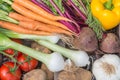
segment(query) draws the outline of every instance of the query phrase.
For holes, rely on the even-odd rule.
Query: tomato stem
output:
[[[12,56],[14,55],[10,55],[2,51],[0,51],[0,53],[10,58],[11,58],[12,61],[16,63],[18,61]]]

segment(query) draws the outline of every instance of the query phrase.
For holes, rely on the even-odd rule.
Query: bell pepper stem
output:
[[[109,0],[106,2],[105,3],[104,5],[106,9],[111,10],[113,7],[112,0]]]

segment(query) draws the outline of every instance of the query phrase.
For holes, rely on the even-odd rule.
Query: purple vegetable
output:
[[[54,1],[55,0],[49,0],[50,4],[52,4],[52,5],[56,10],[59,15],[67,18],[73,21],[73,22],[62,21],[62,20],[58,22],[60,22],[66,26],[67,27],[74,32],[79,34],[80,32],[81,25],[82,26],[86,26],[85,22],[87,18],[85,14],[78,8],[72,0],[69,0],[65,1],[67,0],[62,0],[62,3],[65,11],[64,12],[64,13],[61,11]],[[50,7],[46,6],[48,5],[46,4],[41,0],[30,0],[33,2],[37,5],[39,6],[48,12],[52,14],[53,14],[55,13],[51,11]],[[86,10],[86,9],[84,5],[81,0],[79,1],[84,10],[85,12]]]
[[[46,6],[41,0],[37,1],[39,0],[31,0],[31,1],[45,10],[50,13],[53,14],[51,10],[50,10],[48,6]]]
[[[77,32],[76,28],[70,23],[69,22],[61,21],[59,21],[65,25],[71,30],[75,32]],[[58,12],[60,16],[62,16],[66,17],[66,15],[62,13],[55,3],[54,2],[53,0],[50,0],[51,4],[55,7],[56,11]],[[72,18],[71,19],[72,21]]]
[[[80,15],[84,21],[87,19],[86,16],[81,12],[83,11],[79,11],[81,10],[71,1],[73,0],[68,0],[69,2],[72,6]]]

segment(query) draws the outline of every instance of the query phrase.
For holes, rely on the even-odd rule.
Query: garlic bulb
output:
[[[92,71],[96,79],[97,80],[120,80],[120,59],[117,55],[111,54],[105,54],[104,56],[99,59],[96,60],[93,65]]]

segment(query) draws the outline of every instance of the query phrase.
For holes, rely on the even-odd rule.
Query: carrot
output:
[[[12,6],[12,8],[18,12],[19,13],[34,20],[35,20],[48,24],[60,27],[64,29],[72,32],[70,29],[69,29],[64,25],[58,22],[49,20],[44,18],[33,12],[28,9],[27,9],[20,5],[16,3],[13,3]]]
[[[40,7],[36,5],[29,0],[14,0],[14,2],[19,4],[25,7],[26,8],[27,8],[36,13],[48,19],[53,20],[61,20],[70,21],[70,22],[72,21],[67,18],[60,16],[56,16],[52,14],[49,13]]]
[[[35,22],[31,21],[19,21],[19,24],[17,24],[27,29],[33,30],[37,30],[38,28],[37,23],[34,21]]]
[[[24,21],[20,21],[19,24],[21,26],[28,29],[33,30],[40,30],[53,33],[62,33],[68,35],[72,35],[72,33],[61,28],[51,25],[46,24],[39,22],[36,21],[32,22]]]
[[[14,12],[10,12],[8,16],[14,19],[21,21],[34,21],[34,20],[21,15],[21,14]]]
[[[51,33],[47,32],[40,31],[36,31],[30,30],[23,28],[22,27],[12,23],[3,21],[0,21],[0,26],[7,29],[20,33],[29,34],[43,35],[51,35]]]
[[[46,24],[39,22],[36,21],[24,16],[20,14],[15,12],[11,12],[10,14],[9,12],[9,17],[13,18],[17,20],[19,20],[19,25],[24,27],[25,28],[32,30],[41,30],[51,32],[60,33],[64,33],[70,35],[72,35],[72,33],[70,33],[70,32],[58,27],[51,25]],[[36,24],[36,22],[38,23],[40,24]],[[39,27],[39,28],[38,29],[38,27]],[[47,29],[46,30],[46,28],[47,28]]]

